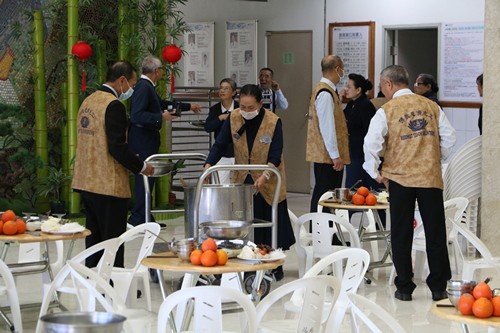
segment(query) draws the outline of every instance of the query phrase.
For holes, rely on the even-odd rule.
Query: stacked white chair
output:
[[[142,285],[146,300],[148,310],[152,312],[150,284],[149,283],[149,273],[147,267],[143,266],[141,263],[144,258],[152,253],[154,243],[161,229],[159,223],[144,223],[130,229],[119,236],[119,241],[120,245],[124,244],[138,238],[142,238],[142,243],[139,251],[136,255],[136,260],[133,266],[125,268],[113,267],[111,273],[110,277],[116,290],[121,294],[123,300],[130,306],[136,303],[137,278],[142,281]]]
[[[332,245],[332,239],[334,234],[338,234],[339,238],[350,242],[351,247],[361,248],[359,237],[357,232],[351,224],[345,219],[333,214],[317,212],[315,213],[308,213],[299,217],[295,225],[294,232],[296,240],[300,238],[300,231],[303,225],[309,225],[311,222],[312,232],[312,245],[303,246],[299,241],[295,244],[301,247],[305,254],[304,270],[306,271],[310,269],[316,259],[320,259],[336,251],[346,247],[344,246]],[[340,227],[347,231],[347,234],[338,231]],[[331,222],[334,227],[329,227]]]
[[[341,293],[335,304],[334,310],[329,321],[329,331],[335,332],[339,331],[345,313],[349,306],[349,302],[346,295],[349,293],[356,293],[365,275],[370,263],[370,255],[366,250],[358,248],[346,248],[333,253],[325,257],[318,262],[305,273],[304,278],[316,276],[332,272],[335,277],[339,279],[341,288]],[[289,301],[285,305],[288,318],[293,318],[292,313],[298,313],[303,305],[303,291],[295,291]],[[328,303],[322,308],[323,316],[327,316],[331,309]]]
[[[16,285],[12,274],[8,266],[0,259],[0,274],[4,284],[0,286],[0,295],[7,295],[8,301],[10,307],[12,318],[12,322],[2,311],[0,314],[10,327],[11,332],[23,333],[22,320],[19,301]]]
[[[192,318],[188,315],[184,316],[184,313],[177,313],[177,317],[183,319],[175,322],[176,327],[175,332],[185,331],[180,326],[184,323],[193,323],[190,332],[199,333],[215,333],[224,332],[224,322],[222,316],[222,303],[228,301],[236,302],[243,311],[240,322],[240,331],[243,332],[253,333],[257,332],[256,310],[251,300],[244,294],[241,291],[231,288],[216,286],[200,286],[198,287],[188,288],[176,291],[167,297],[163,302],[159,310],[157,332],[167,332],[167,328],[168,324],[172,325],[173,312],[176,308],[178,312],[181,306],[183,309],[186,302],[193,302],[193,307]]]
[[[124,324],[124,332],[128,333],[145,332],[151,332],[155,317],[151,312],[140,309],[131,309],[126,306],[118,292],[104,279],[94,271],[77,262],[68,261],[55,278],[50,287],[48,293],[44,298],[41,306],[39,318],[46,314],[49,308],[51,301],[50,295],[60,290],[63,283],[70,281],[72,291],[77,295],[79,310],[77,311],[90,312],[95,312],[95,305],[90,306],[88,305],[97,303],[107,312],[119,314],[127,318]],[[35,333],[41,333],[43,324],[39,319]],[[91,302],[87,301],[90,297],[94,300]]]
[[[326,326],[336,302],[341,292],[340,282],[336,277],[323,275],[320,275],[311,277],[298,279],[283,285],[272,291],[256,306],[258,331],[262,333],[267,332],[284,332],[288,333],[295,332],[312,332],[316,333],[321,332],[328,332]],[[283,318],[276,318],[275,311],[273,311],[273,318],[265,317],[271,307],[283,301],[284,299],[297,290],[304,290],[303,305],[297,318],[285,318],[286,311],[283,308]],[[332,305],[328,314],[325,317],[322,310],[326,300]]]
[[[367,327],[369,332],[378,333],[394,332],[395,333],[402,333],[406,332],[404,328],[386,311],[382,307],[363,296],[351,292],[348,296],[350,303],[350,309],[352,321],[351,326],[352,332],[357,333],[362,331],[363,326]]]
[[[493,256],[485,244],[473,233],[469,230],[464,223],[454,221],[452,230],[453,240],[456,255],[460,256],[462,264],[462,274],[461,278],[464,280],[474,280],[474,274],[477,269],[492,268],[496,270],[495,274],[500,275],[500,258]],[[462,250],[461,245],[462,238],[470,244],[480,254],[479,258],[467,256],[467,254]]]

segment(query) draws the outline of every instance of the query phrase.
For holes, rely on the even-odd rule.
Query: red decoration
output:
[[[182,56],[182,50],[174,44],[170,44],[165,47],[162,52],[162,56],[165,61],[171,64],[172,69],[174,64],[178,62],[181,58]],[[175,75],[173,71],[173,70],[171,70],[171,92],[175,92]]]
[[[71,52],[82,64],[82,78],[81,91],[86,91],[86,74],[84,66],[84,61],[92,56],[92,49],[90,45],[82,41],[78,41],[72,48]]]

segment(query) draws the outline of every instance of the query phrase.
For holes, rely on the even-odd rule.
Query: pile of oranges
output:
[[[26,233],[26,224],[23,220],[18,218],[13,210],[7,210],[2,213],[1,217],[0,226],[0,234],[10,235],[21,234]]]
[[[363,186],[362,186],[358,188],[357,192],[353,195],[351,200],[354,205],[367,205],[372,206],[376,204],[377,204],[377,198],[374,194],[370,193],[369,189]]]
[[[197,249],[192,252],[190,256],[190,262],[195,265],[200,265],[208,267],[215,266],[217,265],[222,266],[226,264],[228,260],[228,256],[227,252],[221,249],[217,249],[217,245],[214,239],[210,238],[205,239],[201,245],[201,249]]]
[[[473,290],[472,294],[468,293],[463,293],[459,299],[457,309],[464,315],[473,315],[478,318],[488,318],[492,316],[500,316],[500,296],[493,297],[492,290],[486,282],[480,282]]]

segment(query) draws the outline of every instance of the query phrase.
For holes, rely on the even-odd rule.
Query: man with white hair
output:
[[[201,110],[200,104],[174,102],[163,100],[157,93],[155,89],[157,82],[162,78],[164,70],[161,61],[156,57],[150,55],[143,60],[141,68],[142,74],[135,87],[134,93],[131,99],[131,106],[130,125],[128,133],[128,143],[131,150],[144,160],[151,155],[158,153],[160,145],[160,130],[164,121],[170,121],[176,118],[175,111],[178,107],[183,111],[192,110],[198,114]],[[145,192],[143,178],[141,174],[135,174],[134,201],[135,203],[128,222],[134,226],[145,222]],[[151,192],[155,182],[155,178],[149,178],[149,183]],[[153,216],[150,221],[154,221]]]

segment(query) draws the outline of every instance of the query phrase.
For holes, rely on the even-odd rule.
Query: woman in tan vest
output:
[[[224,123],[206,161],[205,168],[215,165],[223,155],[228,145],[234,143],[235,164],[265,164],[277,167],[280,172],[282,180],[278,208],[278,247],[284,250],[288,250],[295,240],[289,218],[286,197],[286,184],[285,169],[283,157],[283,137],[281,120],[272,112],[262,107],[262,93],[258,86],[249,84],[244,86],[240,91],[240,108],[233,111]],[[254,196],[254,218],[272,221],[272,201],[276,184],[276,176],[268,171],[257,171],[240,170],[232,173],[232,183],[240,183],[253,184],[258,191]],[[271,228],[256,228],[254,234],[255,243],[271,244]],[[276,279],[281,280],[284,274],[280,266],[274,273]]]

